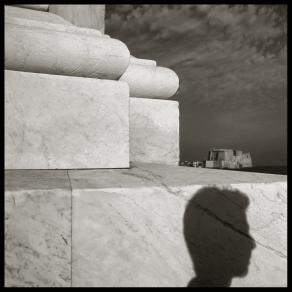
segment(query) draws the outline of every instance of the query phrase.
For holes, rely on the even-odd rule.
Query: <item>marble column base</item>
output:
[[[156,66],[152,60],[146,60],[140,59],[130,58],[130,63],[126,70],[120,78],[119,80],[123,81],[128,83],[130,90],[130,96],[142,98],[167,99],[173,96],[177,92],[179,85],[179,80],[177,74],[172,70],[168,68]]]
[[[5,169],[67,169],[90,168],[129,168],[129,92],[128,85],[124,82],[86,78],[39,74],[5,70]]]
[[[130,97],[130,161],[160,163],[170,165],[179,165],[179,110],[177,101],[172,101],[136,98]]]
[[[117,80],[125,71],[129,64],[130,54],[126,45],[122,42],[116,39],[103,37],[98,37],[86,34],[67,33],[69,29],[64,31],[48,29],[16,23],[7,22],[5,25],[5,69],[19,71],[49,74],[71,76]]]

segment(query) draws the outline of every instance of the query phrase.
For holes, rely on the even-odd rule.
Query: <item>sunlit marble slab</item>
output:
[[[71,190],[70,185],[66,171],[58,170],[51,171],[29,170],[5,171],[5,287],[67,287],[71,286]]]
[[[73,216],[72,285],[89,287],[110,286],[185,286],[198,284],[196,279],[207,277],[221,286],[287,286],[287,176],[217,170],[135,163],[129,170],[69,170],[73,193]],[[191,215],[192,220],[188,222],[186,213]],[[209,272],[204,274],[206,267]]]
[[[147,99],[143,98],[138,98],[130,97],[130,160],[134,161],[150,163],[160,163],[170,165],[178,165],[179,161],[179,106],[177,101]]]
[[[5,70],[5,169],[57,169],[100,168],[125,168],[129,166],[129,91],[127,83],[116,81],[95,79],[20,72]]]

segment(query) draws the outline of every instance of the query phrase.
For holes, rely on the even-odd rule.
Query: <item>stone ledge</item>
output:
[[[240,265],[247,270],[240,276],[232,276],[230,285],[236,287],[287,286],[287,176],[279,175],[214,170],[152,164],[134,163],[130,169],[66,170],[13,170],[5,171],[5,210],[6,250],[5,257],[9,259],[5,275],[6,286],[46,286],[69,285],[82,287],[117,286],[186,286],[197,272],[195,251],[190,254],[187,248],[189,240],[184,233],[187,229],[185,221],[187,206],[193,201],[199,204],[195,209],[202,225],[197,225],[195,236],[202,234],[204,241],[199,236],[195,240],[200,248],[201,261],[208,265],[219,256],[216,246],[221,246],[223,237],[227,240],[222,246],[224,255],[228,255],[227,261],[217,274],[223,277],[229,274],[229,269]],[[59,215],[55,218],[49,219],[45,210],[51,206],[61,207],[56,202],[62,197],[60,191],[66,192],[67,209],[71,207],[69,200],[73,202],[72,217],[64,226],[69,230],[72,222],[72,254],[73,258],[72,277],[63,282],[53,270],[57,264],[68,272],[71,267],[68,261],[49,260],[34,243],[42,241],[39,227],[51,234],[45,220],[57,222]],[[15,244],[27,246],[36,252],[23,248],[19,257],[15,256]],[[54,246],[55,238],[49,236],[47,242],[48,246]],[[33,241],[27,241],[27,236],[33,235]],[[27,231],[26,236],[21,232],[15,236],[22,229]],[[36,222],[27,230],[29,222]],[[26,270],[27,263],[31,263],[30,270]],[[42,218],[47,218],[41,223],[36,223]],[[190,256],[194,256],[194,267]],[[43,263],[48,267],[46,273]],[[70,237],[67,246],[71,246]],[[211,247],[212,241],[216,245]]]
[[[112,188],[119,187],[126,188],[146,186],[155,187],[165,185],[172,187],[199,185],[210,185],[243,184],[285,183],[287,183],[287,176],[285,175],[266,174],[262,173],[247,172],[224,170],[201,168],[196,168],[180,166],[166,165],[155,163],[151,163],[131,162],[131,167],[128,169],[122,169],[70,170],[69,171],[70,176],[74,174],[78,179],[78,184],[75,185],[75,188],[86,188],[90,189],[103,188]],[[94,179],[94,173],[96,173],[101,179]],[[107,175],[110,178],[106,179]],[[85,183],[83,185],[83,178]]]
[[[127,286],[131,287],[156,286],[179,286],[194,285],[192,278],[203,273],[205,268],[216,267],[215,284],[247,287],[274,286],[287,286],[287,214],[286,209],[287,191],[286,176],[283,176],[214,170],[147,164],[137,164],[128,170],[99,170],[69,171],[73,193],[73,248],[72,286],[98,287],[103,286]],[[187,214],[193,217],[192,222],[185,219]],[[193,250],[193,243],[198,247]],[[198,204],[194,210],[194,203]],[[191,251],[186,250],[188,245]]]

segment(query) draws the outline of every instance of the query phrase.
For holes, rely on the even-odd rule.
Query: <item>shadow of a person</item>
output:
[[[247,196],[240,192],[226,189],[222,190],[215,187],[204,187],[198,191],[188,203],[184,215],[184,235],[188,249],[192,259],[196,277],[189,282],[188,287],[229,287],[233,277],[244,277],[247,273],[252,250],[255,246],[255,242],[249,233],[249,227],[245,213],[249,203]]]

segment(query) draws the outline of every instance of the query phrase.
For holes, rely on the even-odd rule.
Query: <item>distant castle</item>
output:
[[[208,155],[208,159],[203,161],[191,161],[193,162],[186,161],[180,163],[184,166],[201,167],[209,168],[230,169],[238,169],[248,167],[252,167],[251,153],[247,152],[244,152],[240,150],[226,149],[220,149],[214,148],[209,150]]]
[[[225,168],[234,169],[248,167],[252,167],[252,163],[251,156],[249,152],[244,152],[240,150],[226,149],[218,149],[214,148],[209,150],[208,156],[208,160],[205,161],[205,167],[208,168]]]

